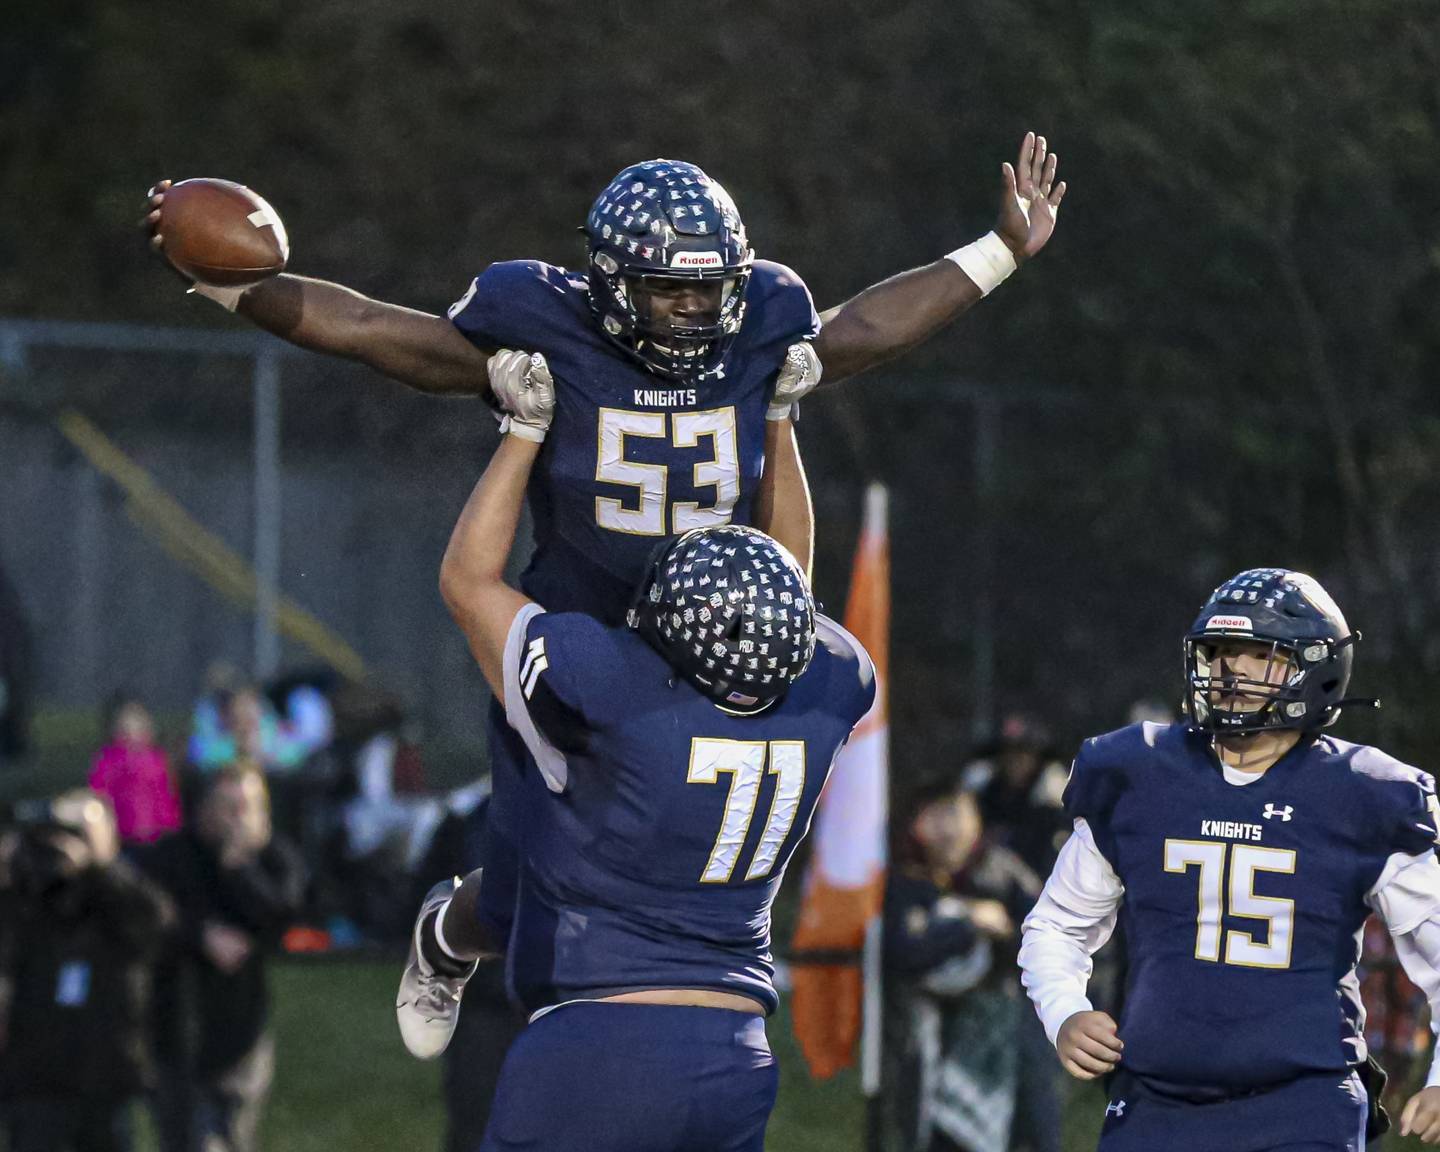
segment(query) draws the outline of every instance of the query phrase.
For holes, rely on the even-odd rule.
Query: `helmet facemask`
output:
[[[657,159],[624,169],[596,200],[587,219],[587,276],[592,310],[606,338],[657,375],[680,382],[691,382],[721,371],[724,358],[744,319],[746,290],[754,258],[741,219],[729,194],[694,165]],[[685,295],[684,285],[697,281],[715,296],[703,309],[688,301],[680,315],[674,314]]]
[[[744,293],[750,272],[721,269],[720,274],[681,277],[650,272],[624,272],[621,281],[633,326],[634,352],[656,373],[678,379],[694,379],[716,364],[739,329],[744,310]]]
[[[1185,658],[1187,690],[1185,705],[1191,728],[1215,735],[1243,735],[1278,729],[1309,731],[1326,726],[1336,718],[1339,709],[1319,703],[1333,698],[1335,682],[1348,679],[1348,640],[1341,644],[1323,640],[1296,643],[1272,637],[1201,632],[1185,637]],[[1342,668],[1341,652],[1347,655]]]

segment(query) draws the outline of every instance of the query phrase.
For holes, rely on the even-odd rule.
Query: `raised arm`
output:
[[[220,289],[192,284],[195,291],[246,317],[257,326],[300,347],[358,361],[412,388],[432,394],[477,395],[487,391],[486,352],[476,347],[444,317],[374,300],[340,285],[285,273],[244,289]],[[161,180],[151,191],[142,225],[156,254],[164,256],[164,236],[159,230],[163,201],[171,181]]]
[[[516,615],[532,601],[504,581],[504,571],[514,540],[524,493],[541,444],[512,433],[505,436],[470,496],[456,524],[441,566],[440,592],[452,616],[463,632],[497,700],[504,704],[504,647]]]
[[[765,464],[754,507],[755,526],[773,537],[788,549],[802,567],[808,579],[812,574],[815,519],[808,481],[800,455],[793,420],[787,417],[766,422]]]
[[[824,383],[832,384],[913,349],[962,315],[1049,242],[1066,185],[1054,182],[1058,161],[1043,138],[1028,132],[1021,145],[1016,166],[1002,164],[1003,186],[999,216],[993,232],[931,264],[901,273],[869,288],[847,302],[821,314],[822,328],[814,343],[824,368]]]

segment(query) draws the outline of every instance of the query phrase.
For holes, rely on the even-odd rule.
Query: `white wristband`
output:
[[[228,311],[235,313],[241,297],[250,285],[239,287],[222,287],[207,285],[197,281],[190,287],[189,292],[209,299],[218,303]]]
[[[511,435],[535,443],[543,443],[548,433],[548,426],[538,426],[534,424],[522,421],[507,412],[501,415],[499,428],[502,435]]]
[[[954,262],[981,291],[983,295],[988,295],[1016,270],[1017,266],[1013,253],[996,232],[992,231],[977,240],[948,254],[945,258]]]

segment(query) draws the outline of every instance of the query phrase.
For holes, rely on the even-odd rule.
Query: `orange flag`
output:
[[[843,622],[872,655],[878,680],[875,703],[838,756],[818,807],[812,838],[812,854],[794,939],[792,1014],[795,1032],[813,1077],[827,1078],[852,1064],[866,1004],[879,998],[865,996],[867,976],[878,982],[878,958],[867,945],[867,929],[878,924],[885,880],[888,785],[888,726],[887,687],[890,593],[886,490],[876,483],[867,490],[865,513]],[[840,953],[840,963],[807,963],[805,953]],[[871,931],[871,944],[878,943],[878,932]]]

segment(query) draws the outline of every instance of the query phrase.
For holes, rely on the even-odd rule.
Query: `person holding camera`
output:
[[[130,1104],[149,1086],[152,1076],[149,1048],[149,999],[155,947],[173,914],[165,895],[118,857],[119,840],[112,811],[103,799],[85,790],[18,806],[16,824],[0,837],[0,1099],[11,1152],[127,1152],[131,1145]]]

